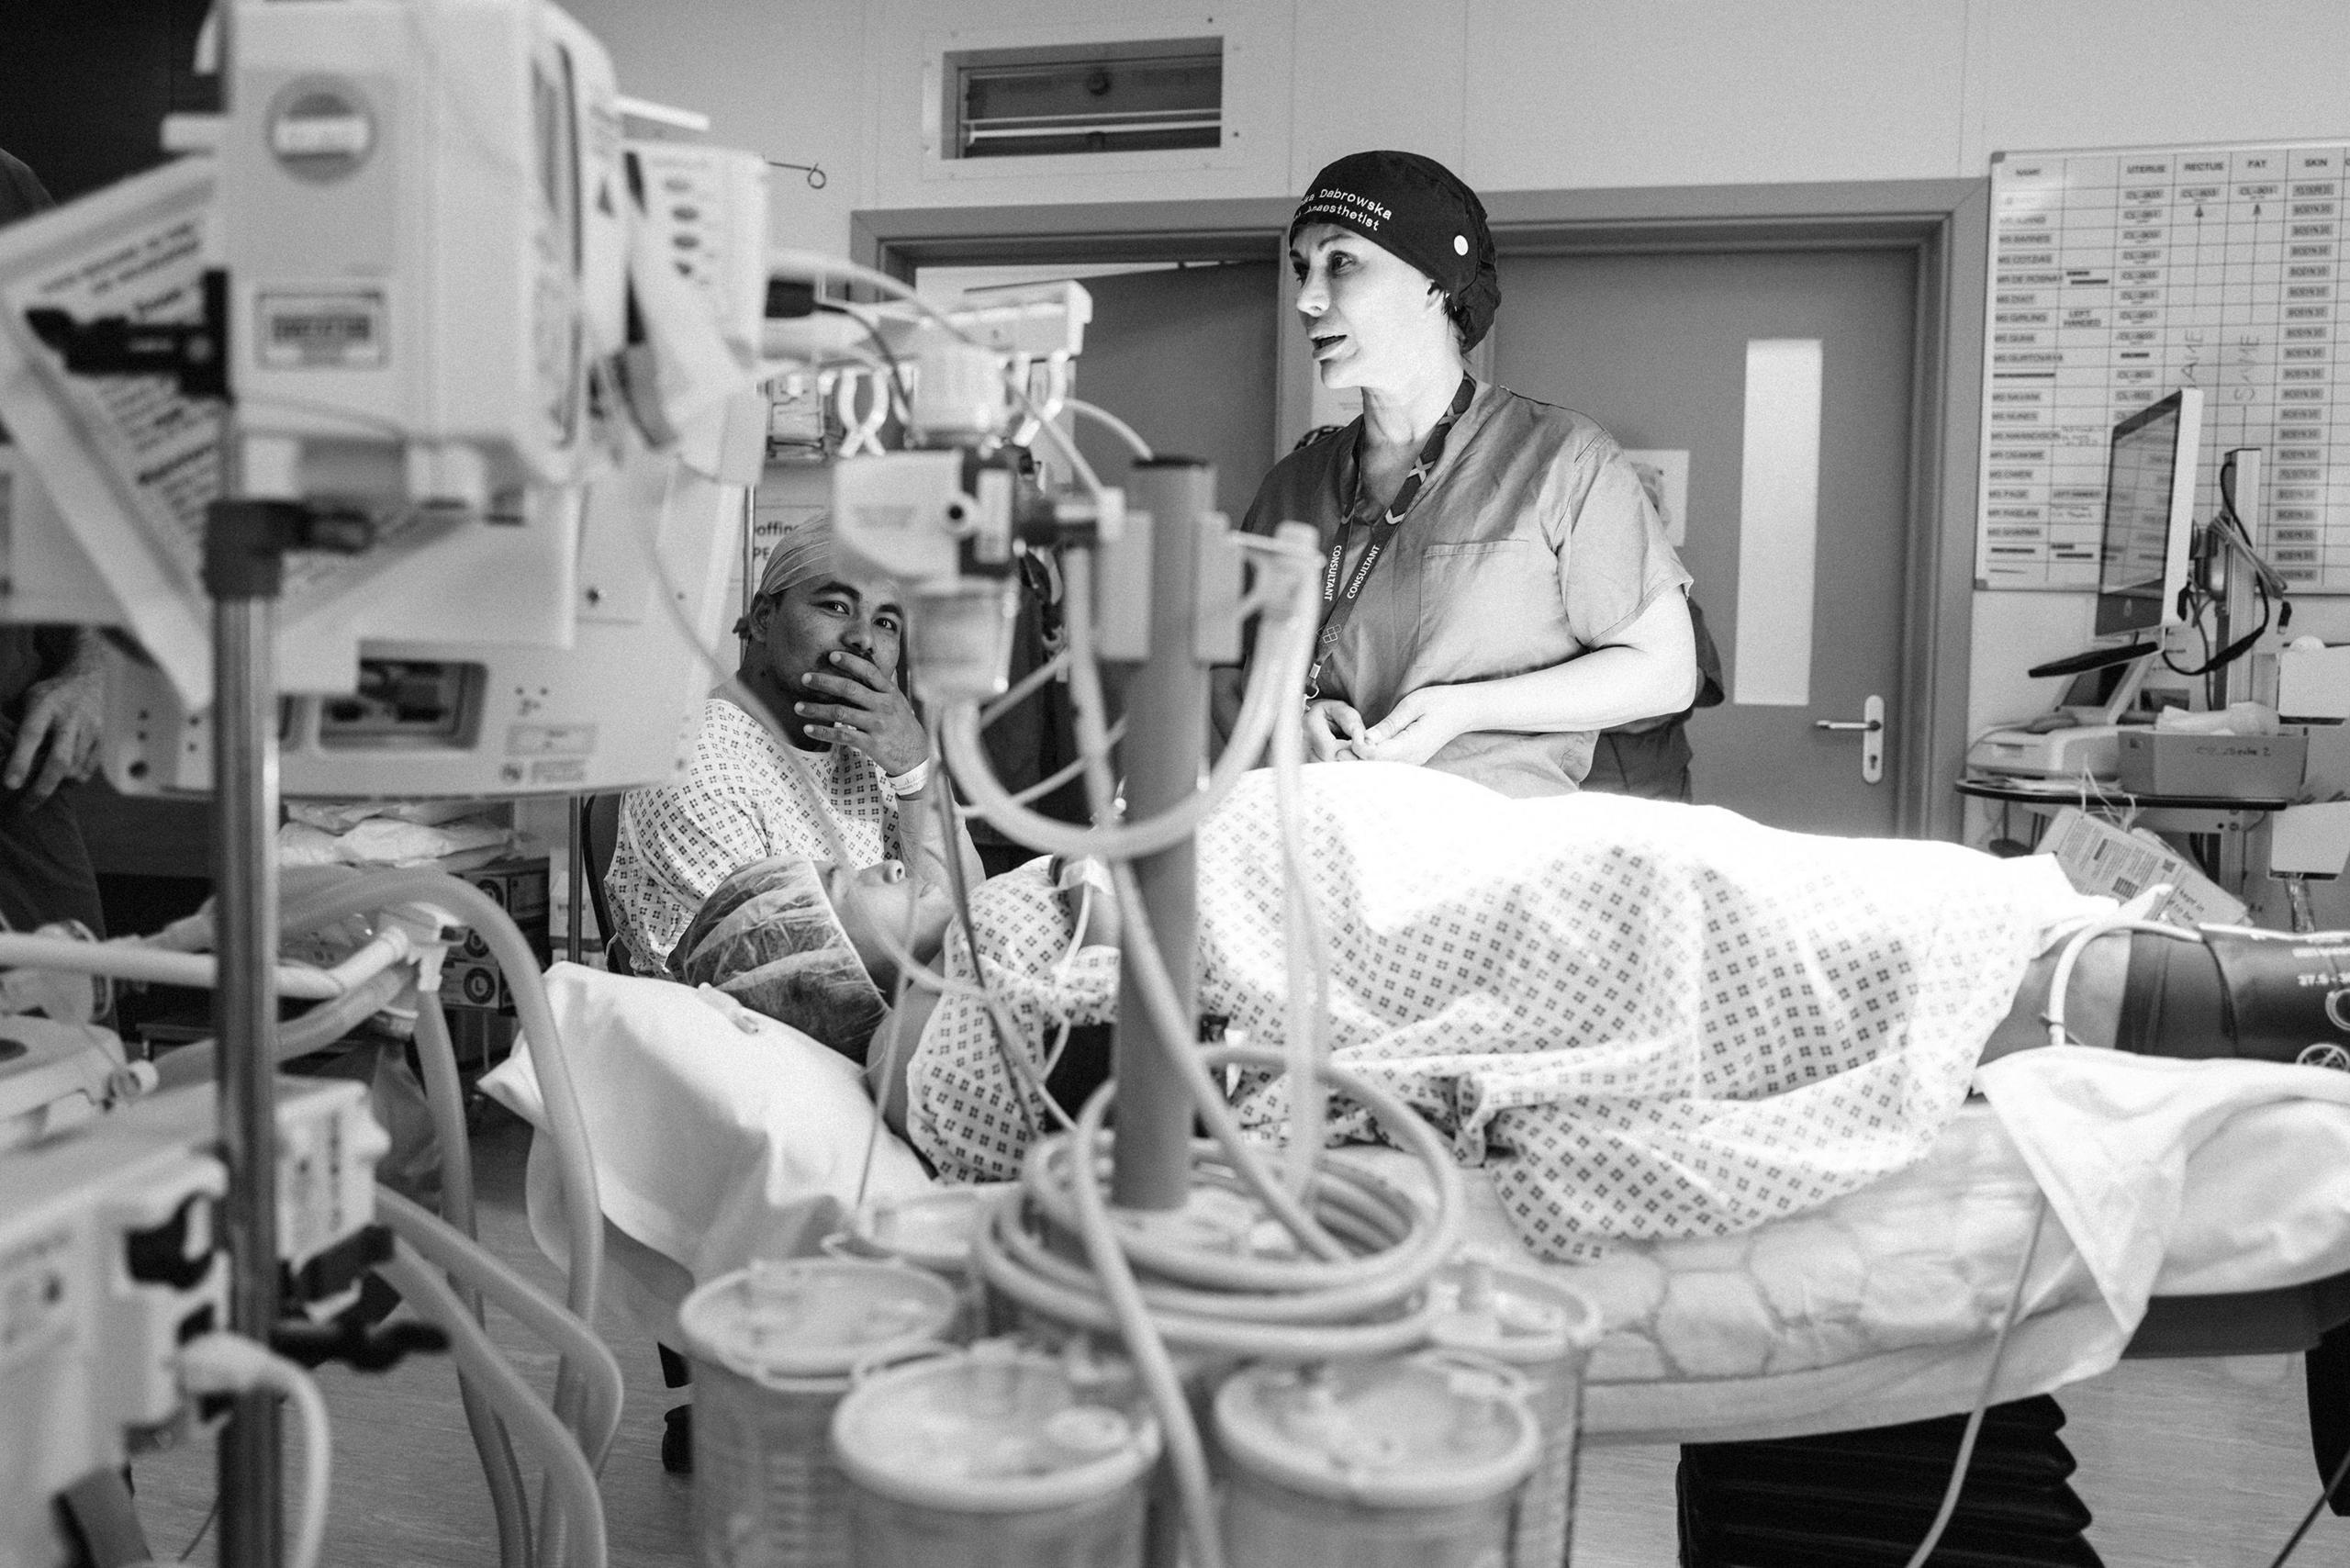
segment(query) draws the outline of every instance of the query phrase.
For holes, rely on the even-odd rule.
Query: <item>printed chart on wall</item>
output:
[[[2206,393],[2196,519],[2212,515],[2221,455],[2241,446],[2265,453],[2259,546],[2300,593],[2350,594],[2350,414],[2330,395],[2338,366],[2350,375],[2350,338],[2341,335],[2334,304],[2350,278],[2336,240],[2349,146],[2320,144],[2127,151],[2010,153],[1995,155],[1976,579],[1986,588],[2079,590],[2096,588],[2109,432],[2119,420],[2185,386]]]

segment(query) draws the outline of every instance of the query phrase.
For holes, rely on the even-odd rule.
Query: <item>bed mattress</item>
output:
[[[2010,1338],[1992,1397],[2016,1399],[2100,1373],[2119,1358],[2152,1295],[2222,1294],[2289,1286],[2350,1270],[2350,1076],[2308,1069],[2053,1051],[2019,1053],[1980,1075],[1987,1098],[1968,1103],[1915,1165],[1812,1210],[1724,1238],[1617,1244],[1595,1262],[1556,1265],[1533,1259],[1505,1220],[1488,1172],[1471,1171],[1470,1244],[1580,1288],[1602,1308],[1606,1333],[1591,1361],[1586,1426],[1593,1440],[1639,1442],[1759,1439],[1893,1424],[1969,1408],[1980,1390],[1995,1330],[2039,1221],[2021,1321]],[[663,981],[626,981],[558,965],[549,989],[583,1095],[610,1239],[608,1295],[656,1338],[687,1287],[750,1260],[807,1251],[862,1190],[901,1192],[924,1179],[852,1093],[744,1098],[745,1073],[831,1074],[840,1058],[781,1025]],[[544,1125],[526,1046],[484,1085],[527,1118]],[[533,1156],[530,1213],[543,1247],[560,1249],[560,1205],[549,1161]],[[1405,1156],[1368,1148],[1349,1151],[1402,1185],[1426,1182]]]

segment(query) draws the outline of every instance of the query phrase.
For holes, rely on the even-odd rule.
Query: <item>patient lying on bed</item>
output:
[[[1462,1162],[1484,1165],[1520,1238],[1552,1259],[1584,1257],[1610,1238],[1724,1235],[1827,1202],[1920,1159],[1963,1101],[1979,1059],[2046,1038],[2040,1019],[2057,939],[2110,904],[2075,894],[2049,857],[2002,861],[1946,843],[1826,838],[1775,831],[1718,810],[1589,795],[1514,801],[1425,768],[1363,765],[1305,770],[1307,860],[1330,959],[1331,1042],[1337,1060],[1387,1082],[1449,1136]],[[1281,1041],[1286,984],[1281,845],[1270,775],[1252,775],[1201,831],[1201,1003],[1261,1045]],[[909,1137],[949,1180],[1010,1179],[1046,1109],[1022,1101],[980,1003],[949,994],[922,1029],[904,1070]],[[984,885],[974,898],[979,963],[1030,1049],[1115,1013],[1117,956],[1108,946],[1074,946],[1070,902],[1041,860]],[[2112,1045],[2118,1023],[2151,1038],[2143,993],[2134,1019],[2121,1004],[2137,970],[2127,936],[2089,945],[2071,984],[2067,1015],[2083,1044]],[[1249,1081],[1235,1094],[1245,1126],[1277,1139],[1288,1114],[1281,1083]],[[1336,1104],[1334,1137],[1374,1137],[1367,1116]],[[958,937],[946,947],[950,973],[973,979],[973,955]],[[2186,974],[2156,1001],[2214,995]]]

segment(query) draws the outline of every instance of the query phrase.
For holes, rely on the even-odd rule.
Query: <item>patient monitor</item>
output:
[[[2149,660],[2162,650],[2165,633],[2183,624],[2195,528],[2193,519],[2203,393],[2192,386],[2172,393],[2117,423],[2110,436],[2094,624],[2095,646],[2083,653],[2032,666],[2031,677],[2076,676],[2121,664],[2129,666],[2098,710],[2065,711],[2032,724],[1991,731],[1973,744],[1967,763],[1976,772],[2021,778],[2110,778],[2119,771],[2119,719],[2135,700]]]

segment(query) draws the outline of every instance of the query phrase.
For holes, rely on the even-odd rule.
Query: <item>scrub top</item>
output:
[[[1320,678],[1320,695],[1348,700],[1370,724],[1379,723],[1403,697],[1424,687],[1493,680],[1554,666],[1610,641],[1665,593],[1684,591],[1689,581],[1634,470],[1613,438],[1585,416],[1487,383],[1480,386],[1333,645]],[[1592,766],[1596,731],[1553,733],[1470,732],[1452,740],[1427,763],[1517,797],[1575,791]],[[1326,554],[1339,532],[1355,484],[1360,419],[1293,452],[1269,473],[1244,521],[1248,531],[1268,534],[1286,520],[1314,524]],[[1354,530],[1358,548],[1369,531]]]

